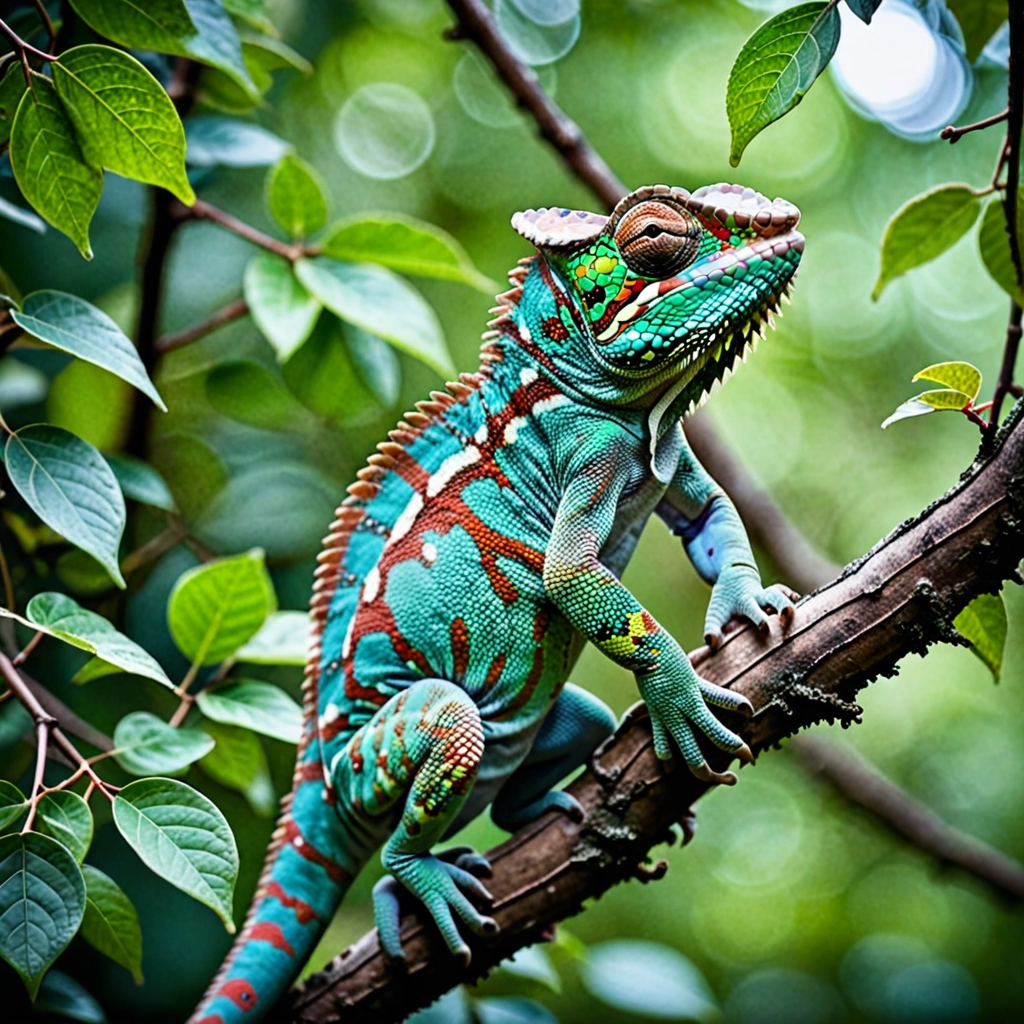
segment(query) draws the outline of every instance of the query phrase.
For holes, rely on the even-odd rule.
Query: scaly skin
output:
[[[297,976],[355,874],[379,847],[389,875],[373,892],[381,942],[391,958],[400,959],[399,895],[406,890],[425,904],[454,956],[470,959],[459,924],[484,935],[497,927],[485,913],[487,861],[469,850],[434,856],[432,848],[491,804],[493,820],[512,831],[553,807],[578,816],[580,805],[552,786],[584,761],[615,726],[602,702],[566,681],[585,640],[634,673],[651,714],[657,754],[667,760],[676,748],[693,772],[710,781],[733,783],[736,776],[709,769],[699,738],[744,758],[750,751],[708,708],[748,709],[744,698],[699,679],[681,647],[619,581],[647,518],[655,511],[668,522],[712,591],[704,631],[713,646],[733,614],[766,626],[765,612],[793,613],[788,591],[763,587],[739,516],[687,447],[679,422],[733,366],[788,288],[803,249],[794,206],[722,184],[690,193],[657,185],[626,196],[610,217],[548,209],[517,214],[512,224],[540,250],[517,269],[484,342],[481,370],[435,393],[390,434],[339,508],[320,559],[312,606],[316,637],[306,674],[306,721],[295,777],[246,926],[192,1021],[216,1024],[256,1021]]]

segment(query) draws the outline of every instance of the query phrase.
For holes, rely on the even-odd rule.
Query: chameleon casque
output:
[[[322,551],[312,601],[314,639],[305,676],[305,724],[294,779],[246,925],[191,1022],[213,1024],[256,1021],[293,982],[356,874],[380,846],[388,875],[373,892],[381,944],[390,958],[401,958],[398,894],[405,889],[425,904],[453,955],[470,960],[457,922],[482,935],[498,928],[476,905],[487,905],[487,861],[473,852],[443,860],[431,849],[490,805],[494,822],[512,831],[553,807],[578,816],[579,804],[552,786],[581,765],[616,726],[609,708],[567,679],[585,640],[634,674],[651,716],[656,752],[667,760],[677,748],[692,772],[712,782],[735,782],[735,775],[711,770],[696,739],[699,733],[724,750],[748,759],[751,751],[708,708],[750,710],[744,697],[700,680],[680,646],[619,581],[651,512],[667,522],[712,590],[704,631],[713,648],[734,614],[767,628],[766,612],[791,620],[791,593],[763,585],[735,507],[688,450],[680,422],[747,352],[791,283],[805,246],[794,205],[736,185],[717,184],[693,192],[661,185],[641,188],[622,199],[609,217],[564,208],[517,213],[511,224],[539,250],[515,269],[482,346],[481,366],[409,413],[370,459],[338,509]]]

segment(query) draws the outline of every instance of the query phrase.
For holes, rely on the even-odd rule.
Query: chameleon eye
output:
[[[639,204],[626,212],[616,227],[615,240],[626,264],[635,273],[650,278],[667,278],[673,276],[694,261],[700,248],[702,229],[696,218],[688,212],[662,202],[648,201]]]

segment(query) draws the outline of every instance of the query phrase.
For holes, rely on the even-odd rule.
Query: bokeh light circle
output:
[[[335,145],[342,158],[358,172],[370,178],[392,180],[406,176],[422,165],[433,149],[436,135],[433,117],[427,104],[417,93],[396,83],[378,82],[362,86],[348,98],[337,115],[334,128]]]
[[[473,50],[467,50],[456,65],[452,78],[453,89],[462,109],[477,122],[493,128],[507,128],[522,124],[523,118],[507,88],[499,81],[489,64]],[[553,65],[539,68],[538,79],[545,92],[551,97],[556,93],[557,73]]]
[[[508,0],[524,17],[537,24],[547,26],[561,24],[579,15],[581,4],[580,0]]]
[[[524,0],[495,0],[494,14],[497,25],[507,44],[521,61],[529,65],[538,66],[550,63],[563,57],[572,49],[579,37],[581,26],[580,12],[559,23],[540,23],[523,12],[522,7],[535,7],[536,3],[528,3]]]

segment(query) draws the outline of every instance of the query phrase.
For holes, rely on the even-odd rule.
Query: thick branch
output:
[[[891,675],[904,654],[923,652],[933,641],[958,641],[950,620],[977,594],[994,591],[1013,574],[1024,552],[1024,425],[1018,404],[990,454],[979,460],[954,489],[916,518],[896,530],[826,586],[800,604],[790,631],[781,636],[776,625],[767,641],[750,627],[731,634],[715,656],[703,648],[692,657],[703,677],[744,693],[757,710],[740,731],[755,750],[763,750],[798,730],[823,719],[859,720],[860,710],[853,702],[858,690],[881,674]],[[637,874],[637,866],[707,787],[679,767],[668,774],[654,756],[646,714],[638,709],[599,752],[594,766],[569,787],[588,812],[582,825],[556,814],[548,815],[489,853],[495,873],[488,886],[496,898],[492,911],[502,930],[491,942],[472,938],[473,963],[463,970],[447,955],[434,927],[416,911],[404,916],[402,935],[410,966],[405,978],[389,971],[372,931],[291,995],[283,1019],[312,1024],[396,1021],[461,982],[473,981],[519,948],[539,940],[552,925],[578,912],[582,902]]]

